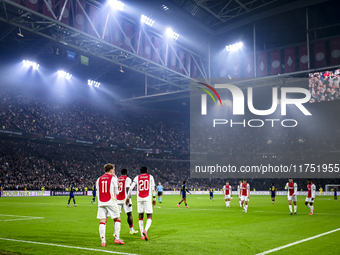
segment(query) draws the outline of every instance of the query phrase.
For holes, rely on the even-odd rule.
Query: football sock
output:
[[[245,211],[247,212],[248,205],[245,205]]]
[[[99,227],[99,231],[102,244],[103,243],[105,242],[105,237],[106,227],[105,223],[100,223]]]
[[[226,202],[226,207],[228,207],[228,202]]]
[[[311,207],[308,203],[307,206],[310,210],[311,208]]]
[[[118,220],[114,221],[114,228],[115,238],[118,239],[120,238],[121,224],[121,220]]]
[[[314,208],[313,207],[315,206],[311,205],[310,208],[310,209],[312,213]]]
[[[294,205],[294,211],[296,214],[297,210],[297,205]]]
[[[130,231],[134,231],[133,226],[134,225],[129,225]]]
[[[148,218],[146,223],[145,230],[146,231],[148,231],[149,227],[150,228],[152,221],[152,219],[150,218]]]
[[[160,202],[162,202],[162,196],[160,199]]]
[[[290,212],[292,213],[292,205],[289,205]]]
[[[139,222],[140,232],[143,237],[142,231],[143,233],[144,228],[143,223],[143,219],[140,219]]]
[[[185,206],[187,206],[187,203],[185,203]]]
[[[242,204],[240,200],[239,203],[240,207],[242,207]]]

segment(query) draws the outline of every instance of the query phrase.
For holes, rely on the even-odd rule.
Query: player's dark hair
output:
[[[245,179],[243,179],[243,181],[248,181]]]
[[[183,181],[183,184],[186,184],[186,181]]]
[[[122,169],[121,172],[122,175],[127,175],[127,169]]]
[[[104,166],[104,170],[105,172],[109,172],[110,170],[114,168],[114,165],[109,163]]]
[[[307,181],[311,181],[311,179],[307,179]]]
[[[144,174],[142,173],[147,173],[147,167],[146,166],[142,166],[140,170],[141,173]]]
[[[274,186],[274,183],[272,183],[272,186]]]

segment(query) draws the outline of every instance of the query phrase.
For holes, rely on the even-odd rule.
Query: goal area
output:
[[[326,184],[325,187],[325,192],[329,192],[333,190],[334,188],[335,186],[339,192],[340,184]]]

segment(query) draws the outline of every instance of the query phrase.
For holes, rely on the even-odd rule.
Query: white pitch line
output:
[[[4,216],[13,217],[35,217],[33,216],[28,216],[14,215],[0,214],[0,216]]]
[[[13,219],[4,220],[0,220],[1,221],[7,222],[8,221],[19,221],[22,220],[20,221],[25,220],[31,220],[40,219],[44,219],[44,217],[29,217],[27,218]]]
[[[340,228],[329,231],[315,236],[300,240],[289,244],[272,249],[255,255],[263,255],[278,251],[295,245],[308,241],[314,239],[318,238],[325,235],[333,233],[340,230]]]
[[[113,251],[96,249],[83,247],[71,246],[55,244],[51,243],[47,243],[30,241],[13,239],[3,238],[0,237],[0,240],[12,241],[16,242],[20,242],[32,244],[36,244],[43,245],[59,247],[66,248],[82,250],[94,251],[99,252],[110,253],[115,254],[132,255],[139,255],[137,254],[127,253],[121,252],[117,252]]]
[[[42,219],[44,219],[44,217],[27,216],[18,215],[14,215],[0,214],[0,216],[9,217],[20,217],[19,219],[15,219],[1,220],[0,221],[12,221],[27,220]]]

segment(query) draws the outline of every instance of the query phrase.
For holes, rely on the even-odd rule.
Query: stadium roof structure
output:
[[[182,73],[161,64],[142,57],[132,46],[130,51],[106,41],[99,33],[92,35],[61,22],[61,16],[49,17],[38,11],[34,11],[21,4],[19,0],[1,0],[0,7],[0,50],[3,60],[23,59],[28,56],[32,59],[36,59],[52,68],[56,66],[66,66],[65,69],[80,76],[85,75],[100,79],[103,83],[112,84],[112,89],[119,91],[121,98],[130,99],[136,102],[145,103],[156,101],[175,100],[187,104],[183,99],[189,96],[190,80],[195,79],[187,68]],[[257,36],[259,43],[257,50],[261,49],[263,41],[275,48],[276,39],[286,45],[301,42],[301,38],[306,38],[305,8],[313,6],[315,10],[325,10],[338,2],[334,0],[226,0],[153,0],[135,1],[126,1],[127,5],[134,6],[138,12],[120,12],[114,18],[118,17],[132,24],[138,24],[141,13],[152,14],[152,18],[165,24],[169,24],[180,29],[184,39],[169,45],[169,50],[174,47],[185,51],[191,58],[198,68],[199,77],[206,78],[212,76],[211,54],[215,54],[221,45],[225,45],[228,38],[239,38],[247,40],[246,32],[252,36],[252,31],[248,31],[254,22],[259,22]],[[289,35],[289,30],[281,30],[282,36],[275,35],[275,39],[264,34],[267,30],[270,35],[275,29],[275,24],[271,26],[267,19],[274,17],[289,24],[290,28],[298,31],[300,37],[294,41]],[[322,19],[317,25],[321,28],[339,26],[339,19],[337,15],[330,15],[331,12],[312,11],[313,16],[317,15]],[[66,52],[67,50],[74,51],[78,54],[83,54],[91,58],[91,68],[81,65],[79,61],[71,61],[57,55],[56,51]],[[162,38],[161,30],[141,29],[144,36],[148,34]],[[100,7],[104,5],[106,1],[85,0],[89,6]],[[80,0],[70,0],[75,6]],[[85,15],[90,27],[92,25],[89,17]],[[176,55],[178,62],[184,67],[178,55]],[[324,32],[316,29],[310,32]],[[154,43],[150,41],[151,47],[155,48]],[[48,2],[44,0],[40,4]],[[266,22],[265,28],[262,22]],[[330,36],[326,34],[320,36]]]

